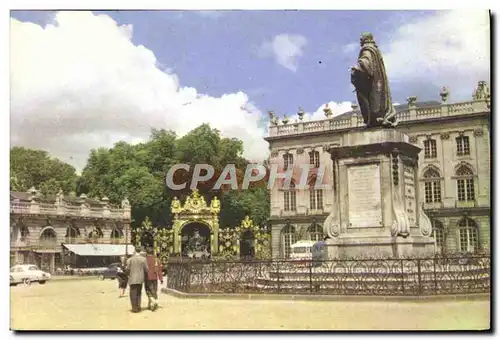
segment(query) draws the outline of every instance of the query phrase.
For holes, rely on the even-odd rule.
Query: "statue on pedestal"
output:
[[[361,48],[358,59],[358,65],[351,67],[351,83],[354,85],[361,113],[367,127],[383,126],[388,127],[392,127],[396,126],[396,112],[393,106],[390,91],[387,75],[381,52],[380,52],[371,33],[362,33],[360,40]]]

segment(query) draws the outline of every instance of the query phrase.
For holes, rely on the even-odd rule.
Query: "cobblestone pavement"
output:
[[[378,300],[371,302],[252,300],[211,300],[179,299],[161,293],[160,300],[161,308],[154,312],[146,310],[137,314],[131,314],[128,292],[126,298],[118,299],[117,281],[92,279],[79,281],[69,280],[52,281],[44,285],[34,283],[29,287],[21,286],[11,287],[11,328],[17,330],[257,330],[261,329],[276,330],[417,330],[489,329],[489,301],[451,301],[399,302]],[[146,298],[143,292],[143,307],[146,307]]]

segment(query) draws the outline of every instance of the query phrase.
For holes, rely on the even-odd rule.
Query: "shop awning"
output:
[[[126,249],[127,245],[121,244],[62,244],[65,248],[74,253],[81,256],[122,256],[126,254]],[[128,254],[134,254],[134,246],[130,244],[128,246]]]

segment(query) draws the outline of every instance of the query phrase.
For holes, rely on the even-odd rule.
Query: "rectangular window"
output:
[[[460,230],[459,228],[460,246],[460,250],[464,252],[471,252],[471,253],[475,252],[478,243],[477,242],[477,233],[475,228],[461,228]]]
[[[438,229],[435,229],[434,233],[436,241],[436,246],[441,249],[443,248],[444,244],[444,233],[442,229],[440,228],[436,228]]]
[[[286,211],[290,211],[290,199],[289,192],[284,192],[284,210]]]
[[[284,210],[287,211],[296,211],[296,195],[295,191],[285,191],[284,194]]]
[[[425,197],[425,202],[428,203],[441,202],[441,195],[440,182],[438,181],[426,181],[424,185]]]
[[[323,208],[323,195],[322,190],[315,190],[316,192],[316,206],[318,210],[324,209]]]
[[[474,190],[474,186],[473,179],[458,179],[457,182],[457,192],[458,200],[461,201],[472,201],[475,199]]]
[[[293,166],[293,155],[291,154],[285,154],[284,156],[283,154],[284,162],[284,170],[288,170],[288,168]]]
[[[424,141],[424,158],[436,158],[437,156],[437,151],[436,140],[430,139]]]
[[[457,155],[461,156],[464,155],[469,155],[470,153],[469,137],[467,136],[461,136],[456,138],[457,150]]]
[[[314,165],[315,168],[319,168],[320,164],[319,156],[319,152],[317,151],[313,151],[309,153],[310,159],[310,164]]]
[[[310,208],[311,210],[315,210],[316,208],[316,199],[315,190],[310,190]]]

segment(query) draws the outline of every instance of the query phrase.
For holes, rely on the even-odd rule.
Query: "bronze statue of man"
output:
[[[371,33],[362,33],[360,40],[361,48],[358,59],[358,65],[351,67],[351,82],[355,88],[360,109],[365,123],[367,127],[383,126],[390,127],[394,127],[397,123],[395,117],[396,112],[393,106],[390,91],[387,75],[381,52],[380,52]]]

